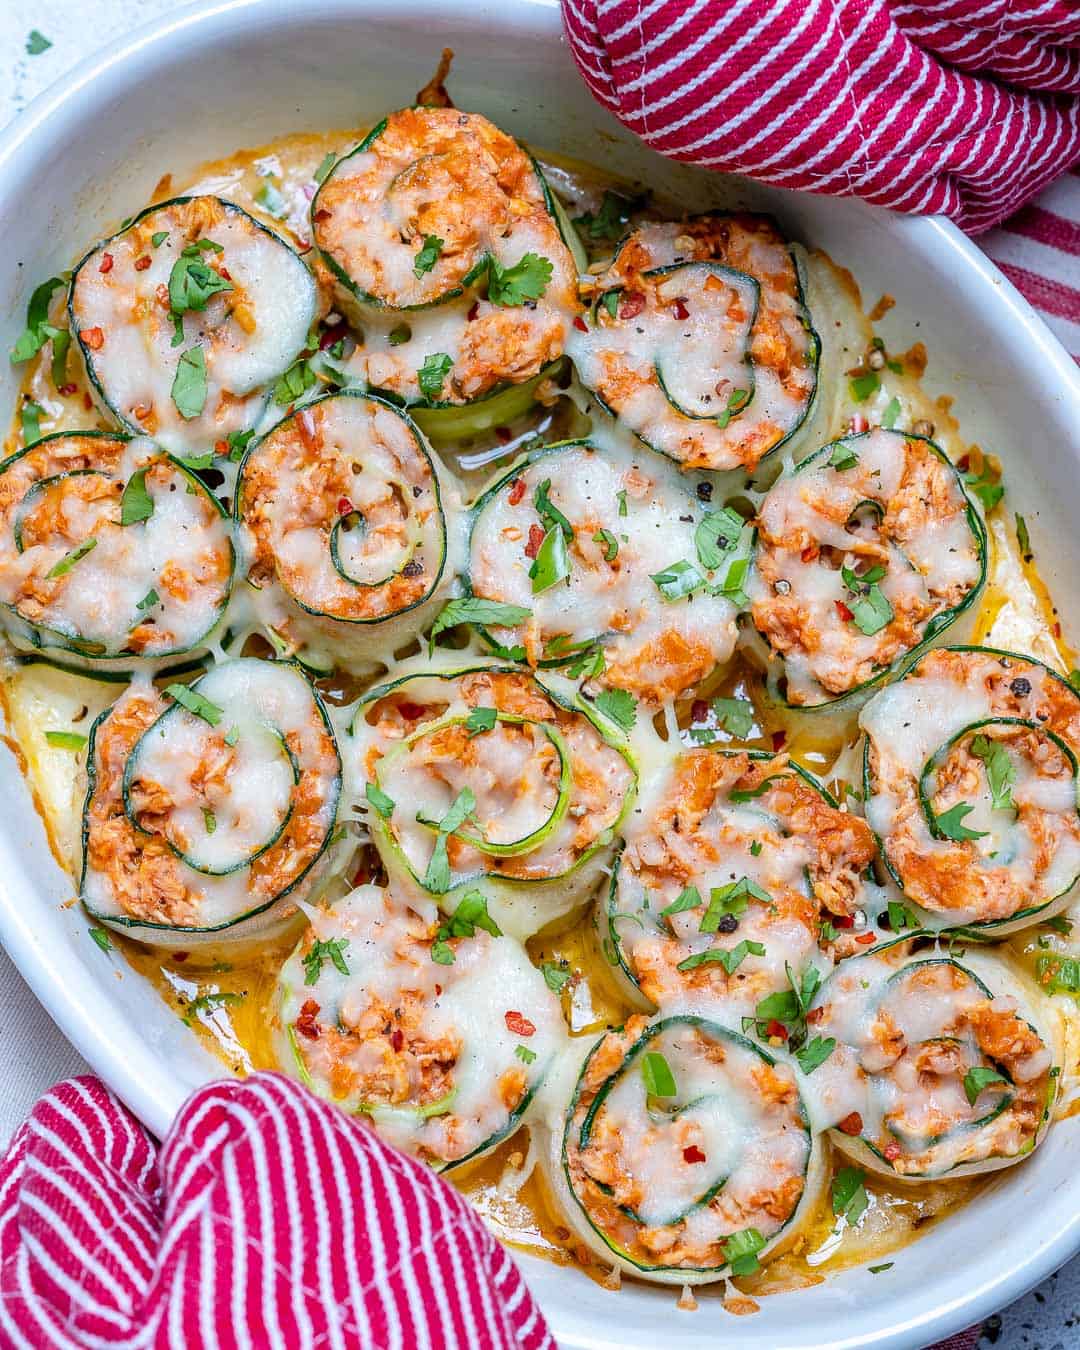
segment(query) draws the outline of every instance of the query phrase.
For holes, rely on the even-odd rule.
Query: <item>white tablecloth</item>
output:
[[[143,22],[178,7],[173,0],[0,0],[0,127],[6,124],[28,101],[89,52]],[[41,1092],[58,1079],[87,1069],[45,1013],[4,953],[0,950],[0,1003],[3,1033],[0,1037],[0,1144],[5,1143]],[[1080,1345],[1080,1257],[1035,1292],[1015,1304],[987,1327],[981,1345],[989,1345],[996,1339],[997,1350],[1069,1350]],[[42,55],[28,56],[25,51],[27,36],[35,28],[54,44]]]

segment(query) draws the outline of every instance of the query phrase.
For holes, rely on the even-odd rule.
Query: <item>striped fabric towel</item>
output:
[[[200,1089],[186,1104],[160,1148],[100,1082],[87,1076],[58,1085],[37,1104],[0,1165],[0,1346],[27,1350],[167,1347],[171,1350],[354,1350],[555,1350],[554,1342],[514,1263],[456,1191],[427,1168],[382,1143],[373,1132],[281,1075],[262,1073]]]
[[[562,0],[570,47],[594,96],[649,146],[670,157],[792,188],[861,198],[905,212],[946,214],[973,235],[998,224],[1080,161],[1080,0]],[[1080,181],[1074,173],[980,243],[1046,319],[1073,357],[1080,361]]]

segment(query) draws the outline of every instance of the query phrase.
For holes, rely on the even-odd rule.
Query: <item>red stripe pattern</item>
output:
[[[60,1084],[41,1100],[15,1137],[0,1169],[0,1345],[18,1350],[86,1350],[90,1347],[167,1347],[171,1350],[260,1350],[264,1347],[377,1350],[556,1350],[545,1323],[513,1262],[457,1192],[424,1166],[384,1145],[372,1131],[281,1075],[263,1073],[202,1088],[187,1102],[160,1148],[98,1080],[86,1077]]]
[[[853,195],[904,212],[945,213],[970,233],[985,230],[1006,217],[1080,158],[1080,5],[1074,0],[710,0],[563,0],[564,21],[572,52],[592,93],[641,139],[666,156],[788,187],[838,195]]]

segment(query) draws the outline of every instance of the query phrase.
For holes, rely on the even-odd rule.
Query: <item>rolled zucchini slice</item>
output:
[[[534,452],[487,490],[475,505],[471,531],[468,582],[473,595],[530,610],[530,615],[520,626],[493,630],[490,640],[503,649],[521,645],[532,668],[569,665],[603,685],[625,689],[652,704],[685,694],[731,657],[736,639],[735,604],[720,591],[750,531],[733,511],[707,511],[693,487],[669,461],[646,450],[615,447],[601,452],[587,441],[570,441]]]
[[[876,852],[871,832],[862,819],[840,811],[812,776],[785,756],[705,747],[685,753],[673,764],[650,810],[636,814],[600,905],[599,924],[615,975],[633,1002],[660,1007],[691,1006],[736,1026],[754,1013],[768,995],[787,990],[818,957],[823,922],[848,921],[865,907],[865,877]]]
[[[567,1220],[588,1247],[627,1272],[663,1284],[698,1284],[753,1271],[759,1259],[795,1238],[814,1208],[823,1180],[821,1155],[793,1070],[729,1028],[697,1015],[682,1014],[648,1022],[642,1016],[601,1037],[586,1059],[570,1103],[561,1140],[554,1140],[548,1165],[552,1187]]]
[[[651,223],[636,229],[622,242],[609,270],[599,280],[600,294],[585,332],[572,331],[567,345],[583,384],[598,397],[602,405],[647,444],[689,468],[753,470],[763,457],[791,438],[804,423],[816,392],[819,342],[806,309],[794,255],[768,218],[745,215],[708,215],[678,223]]]
[[[467,892],[480,886],[500,929],[521,940],[574,912],[585,901],[614,852],[615,835],[631,806],[637,777],[624,743],[582,704],[564,701],[526,673],[508,667],[475,665],[441,672],[418,672],[377,687],[365,694],[350,729],[351,768],[369,803],[368,826],[391,881],[403,894],[453,913]]]
[[[296,665],[244,658],[220,663],[190,686],[172,685],[163,693],[142,682],[133,684],[94,726],[88,750],[89,785],[83,815],[82,901],[94,917],[150,944],[261,937],[295,913],[295,901],[307,895],[324,870],[323,861],[334,827],[341,782],[341,765],[333,732],[319,696]]]
[[[233,580],[234,554],[229,523],[219,502],[196,475],[148,439],[97,432],[73,432],[44,437],[0,464],[0,599],[11,638],[22,649],[58,655],[71,664],[108,669],[118,661],[145,666],[201,648],[221,623]]]
[[[472,936],[445,937],[390,893],[374,886],[361,886],[327,910],[311,909],[311,926],[282,968],[277,985],[271,1034],[280,1067],[344,1110],[367,1116],[381,1136],[442,1172],[480,1157],[514,1132],[525,1120],[548,1073],[567,1044],[560,1004],[518,943],[474,925]]]
[[[761,504],[753,572],[748,587],[754,625],[783,665],[784,697],[790,706],[813,707],[868,690],[884,681],[910,655],[938,637],[972,607],[986,580],[987,534],[955,468],[935,443],[912,434],[878,428],[827,444],[778,479]]]
[[[375,399],[352,391],[320,398],[287,416],[250,449],[242,464],[236,495],[236,514],[250,536],[248,579],[255,588],[255,607],[269,626],[296,646],[331,642],[337,660],[368,659],[398,649],[421,632],[453,580],[453,566],[447,566],[448,532],[443,473],[419,431],[402,411]]]
[[[312,236],[335,282],[338,305],[363,329],[364,342],[353,363],[369,387],[423,410],[424,431],[444,438],[461,434],[462,411],[475,405],[479,421],[469,431],[505,421],[531,406],[541,381],[562,355],[567,329],[579,310],[576,265],[560,231],[550,193],[536,164],[512,139],[483,117],[448,108],[414,107],[393,112],[331,170],[312,202]],[[489,398],[515,389],[522,396],[497,409],[485,406]]]
[[[270,385],[298,358],[318,311],[318,293],[314,277],[291,246],[232,203],[212,196],[180,197],[148,208],[117,234],[97,245],[75,268],[69,298],[70,320],[92,385],[104,407],[127,429],[150,436],[177,453],[205,453],[216,441],[252,428],[262,414]]]
[[[987,648],[958,647],[933,650],[919,659],[901,680],[877,694],[863,710],[865,811],[892,876],[905,895],[921,909],[924,926],[999,936],[1052,916],[1068,906],[1080,875],[1080,825],[1077,767],[1080,750],[1080,696],[1065,680],[1031,658]]]
[[[816,1034],[835,1039],[836,1048],[814,1076],[825,1114],[835,1124],[830,1134],[839,1149],[875,1172],[912,1181],[960,1177],[1007,1167],[1031,1153],[1048,1129],[1061,1059],[1060,1026],[1049,1016],[1045,998],[994,954],[969,954],[959,961],[934,950],[910,955],[901,942],[887,949],[843,961],[821,989],[808,1018]]]

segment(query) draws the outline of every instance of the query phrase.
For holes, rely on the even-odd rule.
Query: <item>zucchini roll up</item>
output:
[[[598,279],[600,291],[585,332],[572,332],[568,347],[582,382],[607,410],[649,445],[689,468],[753,470],[764,456],[792,437],[805,420],[816,392],[819,343],[805,308],[795,258],[770,221],[762,217],[709,215],[682,222],[646,224],[623,240],[608,271]]]
[[[88,749],[88,787],[83,816],[82,900],[94,917],[150,944],[261,936],[295,911],[280,902],[307,894],[319,876],[334,826],[342,776],[337,747],[322,701],[297,666],[244,658],[218,664],[192,685],[172,684],[162,693],[148,683],[135,682],[94,725]]]
[[[345,1110],[366,1115],[379,1133],[394,1145],[444,1171],[487,1153],[521,1124],[549,1070],[565,1047],[566,1035],[559,1002],[517,942],[493,934],[480,897],[470,935],[444,936],[388,893],[375,886],[361,886],[328,910],[312,909],[310,928],[280,971],[272,1034],[281,1067]]]
[[[964,490],[960,475],[937,446],[922,437],[881,428],[849,436],[823,447],[779,478],[760,505],[753,573],[748,587],[753,622],[769,647],[782,661],[786,701],[792,706],[815,707],[867,690],[882,682],[903,659],[941,634],[974,604],[986,577],[987,547],[984,525]]]
[[[355,361],[368,386],[413,406],[424,429],[434,436],[455,437],[510,420],[533,403],[539,383],[562,356],[567,328],[578,311],[577,266],[561,231],[556,204],[536,164],[515,141],[483,117],[454,109],[420,106],[393,112],[332,168],[312,202],[312,235],[334,280],[339,305],[363,330],[364,339]]]
[[[269,627],[296,644],[332,645],[338,660],[373,658],[401,647],[420,632],[452,580],[453,568],[447,566],[448,536],[441,470],[416,427],[404,413],[378,400],[352,392],[321,397],[286,417],[248,451],[241,468],[235,508],[250,537],[248,579],[255,588],[255,607]]]
[[[600,906],[599,924],[613,969],[628,998],[660,1007],[691,1006],[739,1026],[769,995],[785,991],[815,961],[823,923],[837,916],[847,920],[864,906],[863,883],[876,849],[865,821],[839,810],[809,774],[783,756],[709,748],[685,752],[673,766],[652,810],[635,818]]]
[[[817,1034],[836,1041],[836,1047],[814,1076],[835,1142],[844,1153],[877,1172],[911,1181],[964,1176],[998,1169],[1019,1161],[1033,1150],[1048,1127],[1060,1062],[1057,1027],[1046,1015],[1046,1000],[993,954],[969,954],[960,961],[936,951],[908,955],[903,944],[843,961],[823,986],[807,1018]]]
[[[372,837],[393,884],[417,899],[433,900],[452,913],[467,891],[481,885],[499,927],[520,940],[572,911],[587,897],[613,852],[615,834],[631,804],[637,775],[616,733],[603,729],[584,706],[563,702],[528,675],[507,667],[477,666],[435,673],[416,672],[366,693],[350,729],[354,776],[365,783]]]
[[[586,1245],[627,1272],[663,1284],[698,1284],[755,1271],[759,1259],[796,1234],[814,1207],[823,1180],[822,1159],[793,1070],[732,1030],[702,1017],[684,1014],[648,1023],[644,1017],[630,1018],[625,1027],[602,1036],[586,1059],[571,1100],[561,1139],[554,1140],[548,1173],[562,1211]]]
[[[121,231],[95,247],[74,269],[69,298],[70,321],[92,386],[104,407],[124,428],[149,435],[175,452],[204,454],[217,442],[253,428],[263,411],[270,386],[298,357],[317,314],[318,296],[313,276],[289,244],[234,204],[212,196],[181,197],[146,209]]]
[[[890,872],[907,897],[922,909],[925,926],[961,928],[997,936],[1053,916],[1068,905],[1080,873],[1080,814],[1077,765],[1080,752],[1080,695],[1062,678],[1030,658],[986,648],[960,647],[934,650],[921,657],[904,678],[877,694],[863,710],[865,811]]]
[[[644,449],[599,451],[586,441],[572,441],[534,452],[487,491],[476,504],[470,543],[469,584],[473,595],[527,609],[530,615],[519,627],[494,629],[492,639],[500,649],[520,645],[531,667],[567,665],[603,685],[625,689],[653,704],[686,693],[731,657],[735,642],[735,605],[726,586],[732,569],[744,568],[750,530],[733,510],[706,510],[692,485],[670,462]]]
[[[120,660],[145,664],[198,649],[210,638],[224,615],[233,579],[234,555],[229,523],[221,505],[196,475],[149,440],[98,432],[73,432],[44,437],[0,464],[0,599],[10,634],[19,647],[63,654],[67,662],[103,669]]]

